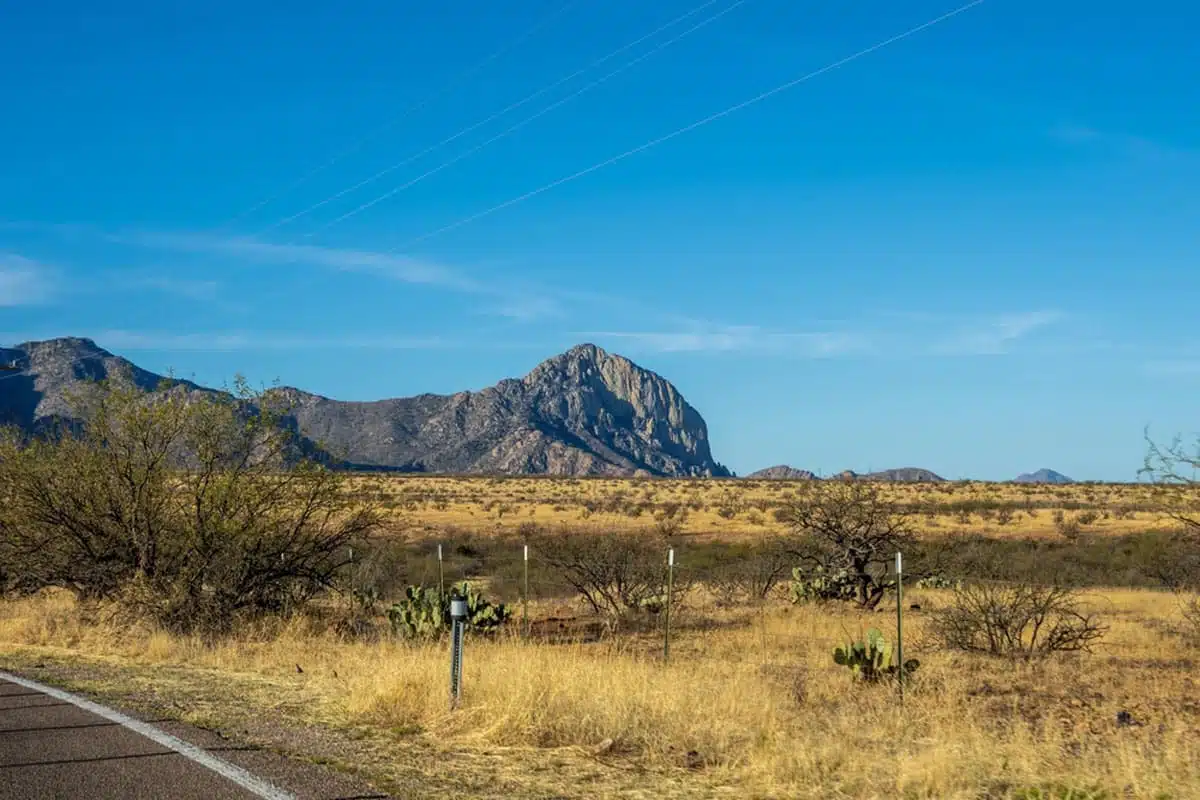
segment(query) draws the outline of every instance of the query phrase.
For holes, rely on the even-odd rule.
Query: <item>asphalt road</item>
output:
[[[13,676],[0,676],[0,800],[101,800],[107,798],[132,800],[283,800],[387,797],[314,765],[293,763],[280,756],[234,745],[217,736],[178,723],[140,720],[94,704],[83,698]]]

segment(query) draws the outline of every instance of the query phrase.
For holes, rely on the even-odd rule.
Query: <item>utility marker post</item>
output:
[[[523,589],[522,600],[522,626],[525,637],[528,638],[530,633],[528,615],[529,581],[529,547],[527,543],[524,546]]]
[[[438,543],[437,548],[437,555],[439,575],[439,593],[444,595],[445,591],[444,582],[443,555],[443,548],[441,543]]]
[[[666,601],[664,612],[664,662],[669,661],[670,635],[670,614],[672,602],[673,586],[674,548],[669,548],[668,553],[668,567]]]
[[[898,670],[897,670],[899,690],[901,701],[903,701],[905,676],[904,671],[903,646],[902,607],[902,553],[897,551],[895,560],[897,605],[896,609],[897,619],[897,648],[896,653]]]
[[[450,705],[451,710],[457,709],[460,703],[462,686],[462,667],[464,630],[467,613],[467,600],[456,595],[451,598],[450,609],[452,625],[451,648]]]

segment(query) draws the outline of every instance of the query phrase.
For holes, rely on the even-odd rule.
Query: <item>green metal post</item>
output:
[[[529,547],[526,543],[524,546],[524,567],[523,584],[522,607],[522,628],[527,639],[530,632],[528,617],[529,577]]]
[[[437,552],[439,575],[439,592],[443,597],[445,593],[444,582],[443,555],[442,545],[440,542],[437,547]]]
[[[903,643],[902,608],[902,554],[898,551],[896,555],[897,631],[897,648],[898,682],[901,701],[903,701],[905,676],[904,671]]]
[[[673,583],[674,549],[669,547],[668,554],[668,567],[666,603],[664,611],[664,661],[669,660],[670,637],[670,615],[673,593]]]

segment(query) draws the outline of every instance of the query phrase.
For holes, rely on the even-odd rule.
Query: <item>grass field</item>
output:
[[[585,478],[513,478],[398,476],[365,476],[355,479],[359,496],[378,504],[394,526],[435,535],[450,527],[479,533],[515,531],[524,523],[553,526],[642,529],[668,528],[682,535],[740,537],[784,529],[774,514],[802,488],[801,482],[744,480],[648,480]],[[1061,486],[946,482],[938,484],[886,484],[889,498],[918,512],[917,528],[928,533],[969,532],[997,536],[1054,536],[1073,521],[1079,530],[1107,535],[1139,532],[1163,523],[1165,512],[1178,503],[1184,489],[1148,484],[1078,484]]]
[[[334,753],[323,758],[363,770],[406,796],[553,797],[1125,797],[1184,798],[1200,796],[1200,700],[1195,643],[1182,635],[1176,598],[1166,593],[1124,590],[1093,593],[1111,628],[1095,653],[1027,663],[939,652],[925,642],[925,612],[912,612],[906,621],[910,651],[924,661],[902,706],[891,688],[857,685],[831,659],[832,648],[868,624],[890,630],[891,616],[831,608],[774,604],[760,612],[730,612],[678,633],[670,664],[662,664],[657,634],[632,635],[593,644],[545,645],[515,640],[468,642],[463,708],[451,714],[447,707],[445,646],[350,642],[298,623],[212,645],[147,630],[119,629],[83,620],[71,597],[60,594],[5,604],[0,611],[3,663],[42,673],[103,696],[152,698],[194,722],[257,736],[278,747],[290,741],[281,729],[309,731],[306,749]],[[938,591],[912,595],[927,610],[943,600]],[[1116,722],[1124,710],[1134,724]]]
[[[663,661],[660,623],[650,618],[619,633],[562,642],[512,635],[468,640],[463,707],[448,710],[446,645],[339,635],[335,621],[354,606],[349,599],[328,600],[318,613],[257,625],[211,641],[124,622],[59,590],[0,602],[0,665],[127,705],[222,730],[257,743],[362,772],[400,797],[1157,798],[1200,798],[1200,646],[1178,596],[1151,588],[1169,511],[1186,499],[1179,490],[1148,486],[888,485],[889,497],[912,511],[922,536],[964,542],[956,563],[981,580],[1071,577],[1108,629],[1093,651],[1025,661],[950,651],[935,645],[929,616],[952,600],[949,591],[906,590],[905,653],[923,662],[902,704],[893,686],[856,683],[832,658],[833,648],[872,626],[894,634],[893,606],[871,613],[840,605],[792,605],[781,591],[762,603],[721,604],[709,586],[693,586],[678,614],[669,663]],[[681,576],[701,562],[738,557],[737,545],[785,528],[775,515],[802,487],[790,482],[451,478],[356,476],[353,492],[385,511],[394,561],[371,562],[403,583],[437,580],[434,540],[451,544],[447,578],[472,577],[494,597],[512,601],[520,564],[517,545],[526,524],[600,533],[652,530],[679,538]],[[586,610],[543,570],[534,578],[533,620],[586,619]],[[377,607],[372,622],[387,629]]]

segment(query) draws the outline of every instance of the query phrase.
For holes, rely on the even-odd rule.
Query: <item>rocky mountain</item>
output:
[[[1013,483],[1065,484],[1075,483],[1072,479],[1062,474],[1051,469],[1044,468],[1032,473],[1024,473],[1013,479]]]
[[[278,389],[292,405],[292,420],[310,448],[329,452],[345,467],[419,472],[582,475],[728,476],[730,472],[712,458],[705,422],[670,382],[620,356],[585,343],[541,363],[521,379],[506,379],[482,391],[362,402],[337,401],[292,388]],[[0,363],[15,362],[21,373],[0,373],[0,423],[14,423],[32,432],[71,413],[65,394],[80,381],[108,378],[128,379],[147,391],[157,386],[162,378],[106,351],[88,339],[64,338],[0,349]],[[185,382],[191,391],[213,391]]]
[[[778,465],[762,469],[745,476],[746,479],[775,480],[813,480],[818,478],[812,471],[794,468],[788,465]]]

